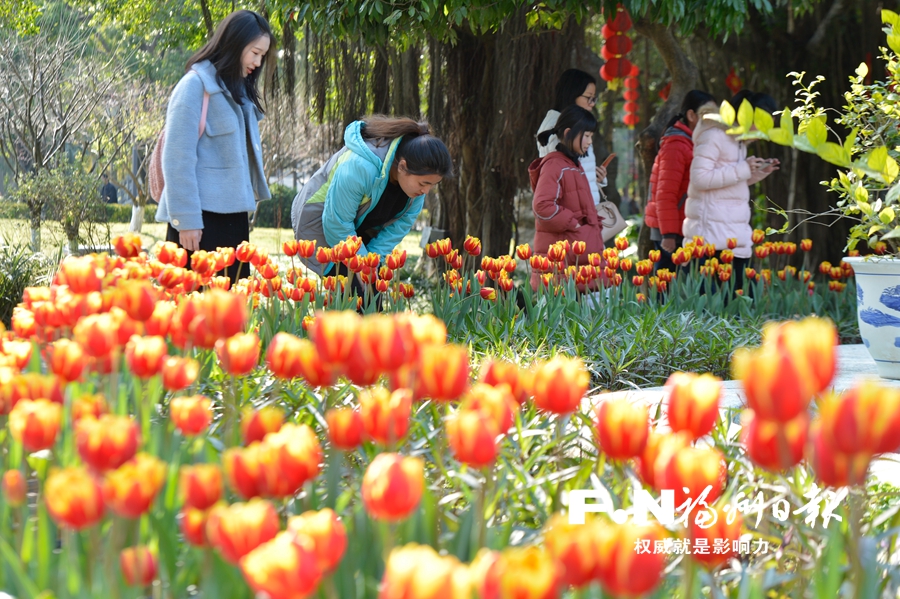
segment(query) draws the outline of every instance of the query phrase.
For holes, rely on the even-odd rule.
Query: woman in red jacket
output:
[[[590,112],[576,105],[571,105],[563,110],[553,128],[540,132],[537,140],[544,146],[553,134],[560,140],[555,149],[544,157],[536,160],[529,166],[530,181],[534,192],[533,207],[535,218],[535,236],[533,246],[535,254],[546,255],[550,246],[556,242],[567,240],[571,244],[577,241],[585,242],[586,250],[580,261],[581,265],[587,264],[586,256],[591,253],[601,253],[604,247],[600,226],[600,218],[595,207],[588,178],[579,160],[591,147],[593,131],[597,128],[597,120]],[[567,265],[574,265],[579,257],[569,250],[566,257]],[[533,289],[537,289],[540,281],[539,274],[533,272],[531,282]],[[590,284],[590,290],[597,290],[597,280]]]
[[[698,89],[686,93],[679,113],[669,122],[661,139],[658,153],[651,171],[649,201],[646,209],[644,223],[651,229],[651,237],[657,249],[661,250],[661,258],[654,269],[667,268],[674,272],[676,267],[672,261],[672,253],[682,245],[683,235],[682,226],[685,216],[684,209],[690,177],[690,172],[693,155],[693,144],[692,133],[699,120],[698,113],[705,104],[715,105],[715,97]]]

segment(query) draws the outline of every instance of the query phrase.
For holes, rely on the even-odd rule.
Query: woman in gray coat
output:
[[[197,250],[213,251],[219,247],[236,247],[243,241],[249,241],[249,213],[255,211],[257,202],[271,197],[264,173],[258,122],[263,118],[258,82],[264,67],[268,76],[272,71],[275,62],[266,58],[272,51],[274,38],[268,22],[254,11],[238,10],[221,22],[211,40],[189,59],[186,74],[174,88],[167,111],[162,161],[164,186],[155,220],[168,223],[167,240],[177,243],[190,253]],[[235,280],[237,268],[236,264],[225,273]]]

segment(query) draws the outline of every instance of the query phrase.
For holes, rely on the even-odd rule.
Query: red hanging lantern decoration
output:
[[[725,80],[726,85],[732,93],[733,95],[738,93],[743,87],[743,82],[741,78],[736,74],[734,66],[730,71]]]
[[[624,99],[628,102],[632,102],[636,101],[639,97],[639,93],[637,90],[629,89],[623,95]]]
[[[609,89],[617,89],[620,82],[628,76],[635,67],[626,57],[633,47],[633,42],[626,34],[632,27],[632,20],[621,4],[617,6],[616,12],[612,19],[608,19],[601,32],[604,38],[604,44],[600,52],[606,62],[600,70],[600,77],[607,82]]]
[[[640,95],[638,90],[639,84],[638,78],[640,71],[637,65],[633,65],[625,81],[625,85],[626,91],[624,95],[626,102],[624,106],[625,115],[622,121],[630,128],[632,128],[641,121],[637,114],[639,110],[639,105],[637,101]]]
[[[672,83],[670,80],[659,92],[659,96],[664,102],[668,100],[671,91]],[[626,99],[628,99],[627,96],[628,91],[626,94]]]

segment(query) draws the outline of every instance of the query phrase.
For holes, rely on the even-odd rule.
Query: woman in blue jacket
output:
[[[165,136],[161,160],[164,184],[156,216],[157,222],[167,222],[167,241],[175,242],[190,252],[201,250],[212,251],[219,247],[235,247],[243,241],[249,241],[249,213],[255,211],[257,201],[271,198],[264,171],[258,122],[263,118],[258,82],[264,67],[269,74],[275,64],[266,58],[271,52],[274,37],[267,21],[255,12],[242,10],[232,13],[221,22],[211,40],[188,60],[185,75],[174,88],[167,110]],[[237,269],[236,264],[226,273],[235,280]]]
[[[452,175],[452,159],[443,141],[431,135],[428,124],[410,119],[373,115],[354,122],[345,128],[344,147],[330,158],[307,182],[294,199],[291,217],[296,240],[316,240],[318,247],[332,247],[351,236],[358,236],[363,241],[358,256],[374,253],[384,256],[392,251],[410,231],[423,207],[425,195],[444,178]],[[322,265],[314,257],[303,262],[309,269],[320,275],[336,275],[332,263]],[[348,274],[345,265],[338,265],[337,274]],[[353,279],[359,293],[358,282]]]

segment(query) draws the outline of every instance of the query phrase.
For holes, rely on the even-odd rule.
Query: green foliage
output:
[[[260,202],[257,206],[257,213],[254,227],[275,228],[291,228],[291,206],[296,193],[295,189],[279,184],[270,185],[272,199]]]
[[[850,78],[851,88],[845,95],[846,104],[835,122],[851,130],[845,140],[829,141],[830,132],[825,110],[815,104],[818,93],[814,88],[825,79],[820,76],[807,86],[803,80],[805,73],[792,73],[798,105],[795,109],[786,108],[780,113],[780,126],[774,127],[770,116],[759,110],[750,119],[751,107],[745,99],[737,114],[730,104],[723,102],[719,114],[711,117],[731,127],[728,132],[742,139],[764,139],[816,155],[842,169],[836,178],[822,183],[840,197],[834,209],[826,213],[854,220],[846,248],[853,251],[861,241],[878,253],[900,254],[900,166],[900,130],[897,126],[900,116],[900,58],[897,53],[900,47],[900,15],[885,9],[882,16],[890,49],[881,49],[888,75],[887,80],[865,85],[868,68],[863,62]]]
[[[35,254],[25,245],[15,245],[7,242],[0,246],[0,321],[4,326],[9,327],[13,310],[20,302],[25,288],[31,286],[45,285],[49,284],[49,277],[55,267],[56,262],[40,254]]]
[[[37,4],[34,0],[4,0],[0,5],[0,29],[10,29],[20,34],[31,34],[37,31],[36,24],[40,14],[40,10]]]

